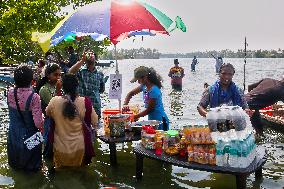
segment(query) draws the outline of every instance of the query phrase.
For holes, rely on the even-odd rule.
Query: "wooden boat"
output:
[[[0,81],[4,82],[13,83],[14,83],[13,73],[12,75],[12,73],[14,68],[12,67],[0,67]]]
[[[271,128],[278,131],[283,132],[284,132],[284,105],[276,105],[278,104],[272,106],[274,107],[270,110],[260,110],[261,118],[263,125]]]
[[[96,66],[105,67],[110,67],[113,62],[114,64],[114,61],[105,62],[101,62],[100,60],[100,62],[96,64]]]

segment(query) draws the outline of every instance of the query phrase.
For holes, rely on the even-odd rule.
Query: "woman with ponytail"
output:
[[[127,105],[132,97],[137,94],[141,92],[143,92],[143,98],[145,106],[146,109],[133,117],[136,120],[147,115],[149,120],[157,120],[163,122],[163,124],[160,124],[159,129],[164,130],[168,130],[169,128],[169,121],[167,116],[164,110],[162,99],[162,94],[160,89],[162,88],[162,79],[160,75],[156,73],[156,72],[153,68],[143,67],[145,66],[140,66],[134,70],[134,77],[130,82],[135,83],[137,80],[140,85],[140,86],[134,89],[128,93],[124,101],[125,109],[128,109]]]
[[[53,147],[54,157],[53,157],[55,168],[64,167],[68,167],[81,166],[90,163],[91,159],[94,155],[93,153],[93,149],[91,149],[92,153],[90,156],[89,151],[90,151],[89,147],[94,148],[91,146],[86,146],[86,125],[95,127],[98,121],[98,117],[91,104],[91,102],[88,98],[82,97],[78,95],[77,91],[79,84],[78,80],[76,76],[72,74],[66,74],[62,80],[62,85],[65,96],[56,96],[51,99],[46,109],[46,114],[54,119],[55,122],[54,139]]]

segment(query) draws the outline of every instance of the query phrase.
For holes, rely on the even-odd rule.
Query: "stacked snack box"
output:
[[[186,141],[188,145],[187,149],[188,157],[188,161],[193,162],[204,164],[212,164],[212,165],[216,164],[216,154],[214,142],[211,137],[210,129],[206,126],[190,126],[192,127],[188,127],[184,128],[183,133],[185,137]]]

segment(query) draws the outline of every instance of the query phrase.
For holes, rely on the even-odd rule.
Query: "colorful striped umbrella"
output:
[[[176,17],[175,22],[159,10],[140,0],[104,0],[91,3],[79,8],[67,16],[60,22],[57,25],[50,33],[42,33],[34,32],[32,36],[32,41],[37,41],[45,52],[51,47],[54,46],[66,38],[73,36],[83,36],[90,35],[93,39],[98,41],[108,37],[114,45],[120,41],[128,37],[137,35],[154,35],[158,33],[163,34],[167,34],[177,28],[181,29],[184,33],[186,31],[186,27],[180,17]]]

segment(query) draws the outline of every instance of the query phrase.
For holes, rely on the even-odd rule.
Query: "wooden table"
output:
[[[134,135],[134,133],[132,132],[127,132],[126,131],[125,136],[121,137],[111,137],[108,135],[98,135],[98,138],[104,142],[108,144],[109,144],[110,154],[110,163],[112,166],[117,165],[116,148],[116,143],[120,143],[127,142],[137,141],[141,140],[141,135]]]
[[[238,168],[224,167],[213,165],[201,164],[192,162],[188,162],[187,159],[180,159],[176,156],[171,156],[164,154],[164,153],[160,156],[155,155],[155,151],[145,149],[141,144],[133,148],[133,150],[136,156],[136,178],[141,180],[143,171],[143,159],[144,157],[148,158],[153,159],[167,163],[191,169],[195,169],[203,171],[230,174],[235,175],[236,179],[237,188],[241,189],[246,187],[246,179],[249,174],[255,172],[256,179],[262,178],[262,167],[266,161],[265,149],[259,145],[256,149],[257,151],[257,155],[253,162],[246,168]]]

